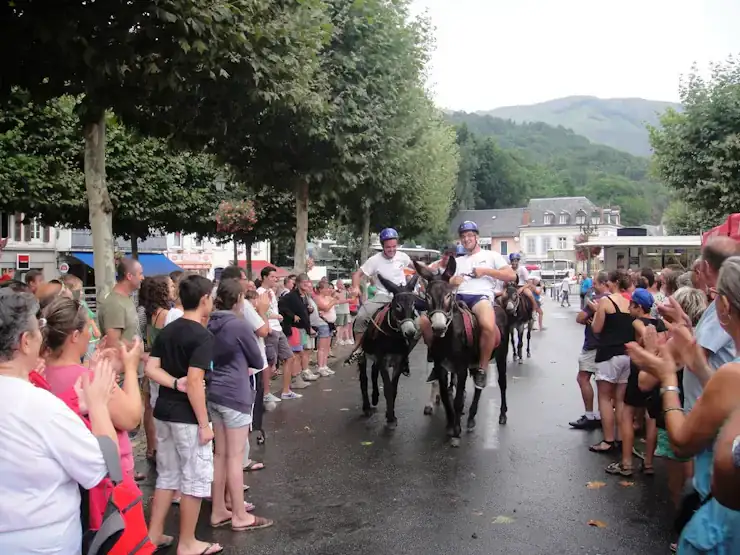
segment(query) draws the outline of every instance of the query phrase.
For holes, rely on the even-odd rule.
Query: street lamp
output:
[[[586,218],[585,221],[579,224],[579,228],[581,232],[586,238],[586,242],[588,243],[590,239],[590,236],[595,235],[598,230],[598,223],[594,223],[593,219]],[[591,248],[590,245],[587,249],[587,275],[590,276],[591,272],[591,266],[590,262],[591,254]]]

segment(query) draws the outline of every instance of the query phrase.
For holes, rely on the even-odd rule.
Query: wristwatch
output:
[[[659,391],[661,396],[667,392],[672,391],[677,392],[680,396],[680,388],[677,386],[664,386],[666,387],[661,387]]]
[[[732,446],[732,451],[733,461],[735,468],[740,468],[740,434],[734,440]]]

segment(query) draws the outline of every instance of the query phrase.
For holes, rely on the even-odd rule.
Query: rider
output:
[[[442,252],[442,255],[440,259],[436,261],[429,264],[428,268],[433,272],[438,274],[442,274],[446,268],[450,257],[456,258],[458,245],[452,244],[448,244]]]
[[[379,238],[382,247],[382,251],[370,257],[352,276],[351,294],[357,294],[363,277],[374,278],[379,275],[392,283],[402,286],[407,283],[405,270],[413,267],[410,257],[406,254],[397,250],[399,234],[394,228],[386,228],[381,231]],[[353,325],[353,329],[356,346],[346,363],[355,362],[361,356],[361,346],[363,334],[366,332],[371,320],[378,310],[386,306],[392,299],[392,294],[387,291],[380,280],[376,280],[376,293],[374,297],[363,303],[357,314]]]
[[[503,256],[495,251],[482,250],[478,241],[479,230],[477,224],[471,221],[465,221],[457,228],[461,244],[465,248],[466,254],[456,259],[457,265],[456,275],[449,280],[451,284],[457,286],[457,299],[466,303],[476,316],[480,330],[479,359],[478,369],[473,374],[474,383],[476,388],[482,389],[486,383],[486,373],[493,351],[501,341],[500,333],[496,325],[493,303],[496,293],[503,291],[503,283],[514,280],[516,274]],[[420,320],[425,342],[429,347],[434,337],[428,318],[424,315]]]
[[[532,305],[536,310],[538,306],[530,285],[530,279],[528,270],[524,266],[520,265],[521,257],[520,253],[511,253],[509,256],[510,263],[512,268],[516,273],[518,278],[518,282],[517,286],[520,294],[522,293],[530,299]]]

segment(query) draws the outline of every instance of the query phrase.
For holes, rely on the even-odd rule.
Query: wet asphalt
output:
[[[431,417],[422,413],[429,394],[424,347],[417,348],[412,355],[411,377],[401,379],[396,408],[398,429],[386,431],[383,394],[376,414],[364,419],[356,370],[335,365],[337,375],[314,382],[301,400],[285,401],[265,417],[266,445],[252,445],[254,458],[265,462],[266,470],[244,474],[251,489],[247,498],[258,506],[256,513],[276,520],[274,528],[238,534],[226,528],[215,530],[208,526],[209,505],[205,502],[198,533],[201,539],[222,543],[227,554],[289,555],[408,554],[648,554],[668,553],[672,511],[668,499],[662,462],[656,458],[656,477],[634,476],[627,481],[604,473],[611,456],[591,453],[586,448],[600,439],[602,433],[572,430],[567,423],[584,412],[575,377],[583,330],[575,321],[577,307],[562,309],[551,300],[544,305],[546,330],[532,332],[532,359],[508,364],[508,425],[498,425],[500,392],[493,378],[483,393],[475,432],[463,433],[461,448],[450,448],[445,435],[444,411],[440,406]],[[172,508],[167,532],[177,534],[177,508]],[[150,481],[142,487],[148,497],[152,486]],[[605,527],[589,526],[589,521],[597,521]],[[144,471],[146,463],[140,460],[137,467]],[[591,490],[587,483],[602,482]]]

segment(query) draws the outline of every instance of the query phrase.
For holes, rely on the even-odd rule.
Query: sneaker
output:
[[[272,402],[268,402],[264,403],[263,408],[265,412],[271,412],[277,409],[277,404],[278,403],[270,401]],[[276,397],[277,401],[281,401],[281,399]]]
[[[321,377],[328,377],[334,374],[334,372],[330,370],[330,369],[326,367],[318,368],[318,372]]]
[[[596,429],[600,427],[601,423],[600,419],[589,419],[585,414],[575,421],[569,422],[570,426],[576,429],[587,430]]]
[[[312,384],[305,382],[301,375],[295,377],[291,385],[292,390],[293,389],[303,389],[308,387]]]
[[[287,393],[282,393],[281,396],[282,399],[297,399],[302,398],[302,395],[295,392],[291,390]]]
[[[271,403],[269,402],[275,403],[280,402],[281,399],[270,392],[264,396],[263,401],[265,403]]]
[[[314,373],[311,370],[307,369],[301,372],[301,377],[302,377],[304,381],[309,381],[307,382],[315,381],[320,377]]]
[[[484,389],[486,385],[487,378],[485,369],[480,368],[473,371],[473,379],[474,385],[476,389]]]

